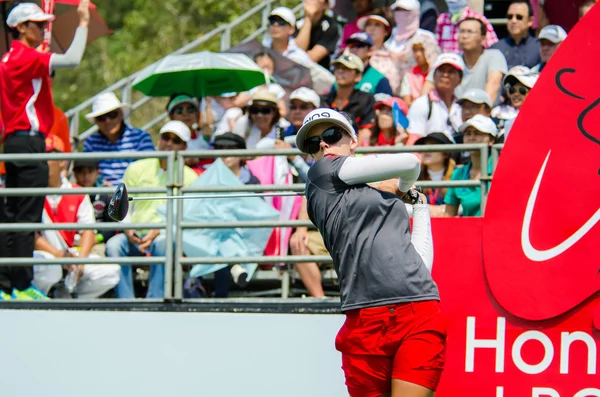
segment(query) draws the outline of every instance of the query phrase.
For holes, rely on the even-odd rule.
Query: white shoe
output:
[[[245,288],[248,283],[248,274],[246,270],[240,265],[236,264],[231,267],[230,272],[231,275],[235,284],[239,286],[241,288]]]

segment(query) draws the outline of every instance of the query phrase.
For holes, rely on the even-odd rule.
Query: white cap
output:
[[[95,118],[102,115],[106,114],[112,111],[118,109],[122,109],[124,119],[129,113],[130,109],[129,105],[121,103],[121,102],[113,92],[107,92],[98,95],[95,99],[92,105],[92,112],[85,115],[86,119],[93,124]]]
[[[434,66],[434,71],[444,64],[449,64],[453,66],[460,71],[464,71],[465,67],[464,61],[463,61],[462,57],[455,53],[443,53],[438,56]]]
[[[173,133],[179,137],[179,138],[185,142],[189,141],[191,136],[191,132],[189,128],[186,124],[181,121],[177,120],[171,120],[166,123],[160,130],[160,134],[169,133]]]
[[[477,114],[462,124],[459,129],[459,132],[464,133],[467,128],[471,126],[480,132],[488,134],[496,137],[498,133],[497,127],[492,119],[486,116],[479,114]]]
[[[292,10],[286,7],[278,7],[274,9],[273,9],[270,14],[272,16],[277,16],[281,17],[281,18],[292,26],[295,26],[296,22],[296,19],[294,14]]]
[[[395,10],[399,8],[401,8],[407,10],[419,10],[421,5],[419,1],[417,0],[396,0],[391,6],[391,10]]]
[[[477,104],[485,104],[492,108],[493,104],[491,99],[489,95],[485,90],[478,88],[471,88],[463,93],[458,100],[459,105],[463,101],[468,101]]]
[[[290,95],[289,100],[299,100],[303,102],[313,104],[316,108],[320,108],[320,98],[318,94],[313,90],[306,87],[301,87],[293,91]]]
[[[520,82],[525,86],[529,88],[532,88],[536,82],[540,74],[531,71],[528,67],[519,65],[510,69],[506,75],[503,80],[503,85],[506,84],[508,79],[512,77]]]
[[[567,38],[567,33],[561,26],[557,25],[546,25],[540,32],[538,36],[538,40],[545,39],[555,44],[561,43],[563,41]]]
[[[305,152],[304,147],[306,136],[312,127],[317,124],[324,123],[328,123],[336,125],[342,128],[355,140],[357,140],[357,136],[355,131],[352,126],[351,122],[343,115],[335,110],[324,108],[320,108],[312,111],[306,116],[301,127],[296,136],[296,146],[300,151]]]
[[[369,15],[367,16],[361,17],[357,22],[357,27],[362,31],[364,31],[366,27],[367,22],[370,20],[378,21],[384,25],[388,31],[391,30],[391,26],[388,20],[385,18],[379,15]]]
[[[9,14],[6,21],[7,25],[12,28],[16,27],[19,23],[28,22],[26,21],[38,22],[55,21],[55,15],[45,13],[37,4],[31,3],[21,3],[14,7]]]

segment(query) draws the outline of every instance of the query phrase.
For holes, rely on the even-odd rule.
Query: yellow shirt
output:
[[[132,163],[127,167],[122,180],[128,188],[165,187],[167,183],[167,172],[160,168],[160,160],[155,158],[149,158],[136,161]],[[163,218],[157,213],[157,207],[165,204],[167,200],[142,200],[138,201],[131,201],[130,206],[131,222],[140,223],[158,223],[163,222]],[[183,186],[188,186],[196,180],[198,176],[190,167],[184,166]],[[175,162],[175,183],[177,180],[177,162]],[[149,195],[162,196],[167,195],[162,193],[160,194],[142,194],[145,196]],[[140,231],[142,235],[146,233],[146,230]]]

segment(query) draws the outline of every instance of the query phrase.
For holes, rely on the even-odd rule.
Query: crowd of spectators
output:
[[[449,10],[432,19],[419,0],[398,0],[389,7],[374,10],[372,0],[352,0],[356,18],[342,26],[333,14],[334,0],[304,0],[304,19],[297,20],[292,10],[281,6],[271,11],[264,47],[306,67],[316,64],[332,73],[334,83],[326,90],[317,91],[305,86],[288,93],[280,84],[270,83],[247,92],[234,92],[208,98],[195,98],[185,92],[173,93],[166,108],[169,119],[162,127],[155,145],[149,133],[129,124],[130,107],[111,92],[97,96],[86,118],[99,129],[82,143],[84,152],[112,152],[290,148],[305,116],[315,108],[327,108],[346,113],[356,127],[360,147],[376,146],[447,145],[476,143],[489,145],[504,142],[516,117],[545,66],[568,33],[559,25],[541,26],[529,0],[511,0],[506,15],[507,36],[498,38],[492,24],[481,14],[467,7],[467,0],[445,0]],[[36,233],[35,255],[46,257],[99,255],[114,258],[115,265],[102,266],[35,269],[33,283],[42,292],[85,297],[97,297],[114,288],[117,298],[143,297],[134,287],[135,274],[125,256],[164,256],[168,243],[161,229],[136,230],[124,228],[119,232],[68,231]],[[50,162],[50,186],[70,189],[76,186],[114,186],[123,181],[129,187],[163,187],[167,185],[166,160],[149,158],[144,160],[102,159],[98,161]],[[223,158],[224,163],[243,184],[303,183],[313,159],[302,156],[277,156],[264,167],[241,158]],[[478,180],[483,166],[491,172],[492,163],[481,164],[480,152],[440,152],[422,153],[421,181]],[[110,221],[106,214],[109,196],[95,195],[46,196],[43,222],[78,222],[84,224]],[[458,188],[426,188],[433,217],[482,216],[480,187]],[[275,253],[299,255],[327,255],[320,233],[306,227],[284,228]],[[319,263],[298,263],[294,267],[311,297],[324,297]],[[247,284],[247,273],[235,266],[215,274],[214,296],[227,296],[230,281],[242,287]],[[157,209],[165,200],[135,202],[124,222],[161,222]],[[182,186],[190,185],[215,162],[211,159],[186,158]],[[151,266],[146,297],[157,298],[164,294],[164,266]],[[280,207],[285,219],[308,220],[305,202],[297,201]],[[268,51],[252,54],[256,63],[277,80],[274,57]],[[51,134],[46,137],[47,151],[61,152],[71,143]],[[187,280],[187,296],[210,296],[200,280]],[[405,127],[398,123],[393,109],[397,107],[409,123]],[[68,287],[67,279],[75,271],[79,282],[75,288]],[[584,3],[581,9],[582,15],[590,4]]]

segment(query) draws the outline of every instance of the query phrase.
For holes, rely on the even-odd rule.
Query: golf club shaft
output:
[[[305,192],[279,192],[259,193],[255,193],[247,192],[249,193],[227,194],[212,194],[194,195],[172,196],[149,196],[133,197],[129,197],[129,201],[148,200],[182,199],[211,199],[234,198],[259,197],[289,196],[303,196]]]

